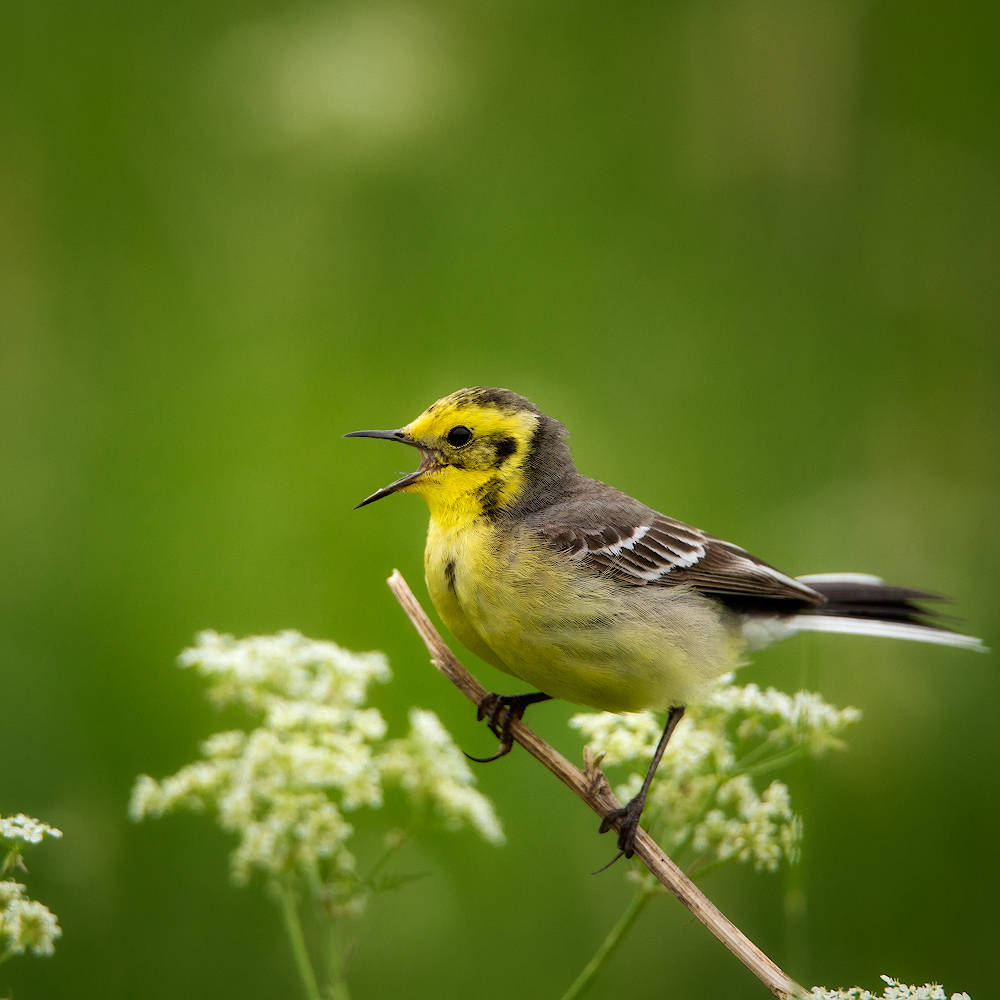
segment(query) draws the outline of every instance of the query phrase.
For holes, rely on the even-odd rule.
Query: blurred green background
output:
[[[304,4],[274,0],[62,3],[5,4],[0,42],[0,553],[1,813],[24,811],[62,827],[66,836],[29,856],[31,894],[57,912],[65,932],[53,960],[17,959],[0,972],[13,997],[277,997],[300,989],[275,910],[258,886],[238,891],[227,882],[228,839],[205,818],[186,815],[133,827],[125,817],[133,777],[173,773],[221,723],[174,657],[204,627],[246,635],[287,628],[390,655],[396,679],[376,696],[397,734],[411,703],[436,710],[470,753],[494,746],[456,691],[436,676],[383,581],[398,566],[421,595],[424,506],[412,496],[353,512],[351,506],[413,461],[379,442],[342,441],[344,430],[402,425],[437,397],[467,384],[506,385],[567,423],[580,469],[798,573],[854,569],[954,595],[966,628],[998,646],[1000,210],[1000,7],[983,1],[714,0],[622,5],[448,2]],[[705,879],[706,892],[800,982],[875,987],[880,972],[985,998],[997,993],[1000,712],[996,658],[951,649],[837,636],[807,636],[758,655],[741,680],[814,690],[866,713],[846,752],[797,769],[789,780],[807,823],[804,864],[789,876],[732,868]],[[351,973],[355,996],[558,998],[630,898],[622,865],[592,877],[614,850],[589,813],[523,752],[479,772],[508,829],[504,850],[443,832],[412,848],[407,863],[434,876],[374,905]],[[673,900],[660,900],[646,915],[592,996],[760,998],[765,990]],[[565,725],[570,705],[535,708],[531,724],[576,760],[581,744]],[[466,657],[489,687],[500,676]]]

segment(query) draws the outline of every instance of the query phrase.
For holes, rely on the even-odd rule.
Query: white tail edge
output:
[[[982,652],[990,651],[979,638],[949,631],[900,622],[889,622],[867,619],[819,615],[796,615],[787,622],[796,631],[808,631],[877,636],[926,642],[972,649]]]
[[[870,574],[846,572],[836,572],[832,573],[812,574],[795,577],[798,581],[809,585],[827,583],[838,583],[883,586],[885,581],[881,578]]]

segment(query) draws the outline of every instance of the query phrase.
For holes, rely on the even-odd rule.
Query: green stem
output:
[[[685,870],[685,874],[693,881],[694,881],[719,868],[736,860],[735,854],[725,859],[718,859],[704,863],[699,866],[699,861],[694,862],[689,868]]]
[[[787,758],[799,756],[807,752],[807,748],[800,743],[784,747],[776,747],[771,741],[766,741],[749,751],[737,761],[729,774],[729,778],[743,773],[751,773],[757,768],[763,766],[769,766],[775,761],[783,761]]]
[[[18,869],[27,873],[27,869],[23,862],[23,858],[19,850],[15,848],[11,848],[8,852],[0,869],[0,876],[5,875]]]
[[[329,981],[323,994],[330,1000],[350,1000],[345,977],[348,948],[344,947],[341,928],[336,920],[327,918],[329,925],[327,963]]]
[[[408,831],[402,830],[397,840],[384,848],[381,854],[360,881],[374,889],[374,878],[385,866],[393,856],[402,848],[409,838]]]
[[[593,957],[562,998],[562,1000],[575,1000],[582,995],[605,966],[648,903],[659,891],[640,888],[631,901],[623,914]]]
[[[296,965],[302,981],[307,1000],[321,1000],[315,974],[309,957],[297,908],[295,892],[286,884],[282,883],[278,890],[285,925],[291,945]]]
[[[807,747],[797,747],[777,756],[770,760],[766,760],[745,768],[740,767],[740,771],[753,777],[762,775],[773,770],[784,767],[806,756],[808,752]]]

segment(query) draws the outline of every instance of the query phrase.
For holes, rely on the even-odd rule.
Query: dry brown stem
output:
[[[787,1000],[806,996],[805,991],[773,962],[705,896],[659,847],[641,827],[635,839],[635,853],[651,873],[672,893],[777,997]],[[600,767],[600,759],[594,759],[588,748],[584,749],[585,770],[578,769],[519,720],[512,720],[511,730],[514,740],[545,766],[601,817],[620,805]],[[433,664],[476,705],[488,692],[466,669],[453,654],[420,605],[397,569],[388,580],[388,585],[426,645]]]

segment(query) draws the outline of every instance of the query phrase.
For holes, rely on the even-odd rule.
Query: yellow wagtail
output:
[[[486,696],[478,709],[502,741],[493,761],[512,749],[509,725],[530,703],[557,698],[611,712],[669,710],[667,722],[640,792],[626,806],[605,816],[600,832],[617,827],[619,850],[629,857],[645,797],[670,735],[687,705],[711,680],[742,665],[744,654],[801,631],[825,631],[894,637],[982,649],[980,640],[945,629],[912,601],[942,599],[937,595],[889,585],[873,575],[842,573],[790,577],[738,547],[663,515],[607,485],[578,473],[571,457],[565,427],[512,390],[482,387],[460,390],[438,401],[401,430],[355,432],[344,436],[383,438],[419,448],[422,458],[418,469],[369,496],[359,507],[400,491],[422,494],[431,510],[425,554],[426,582],[435,607],[455,637],[484,661],[540,689],[530,694]]]

